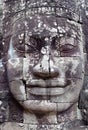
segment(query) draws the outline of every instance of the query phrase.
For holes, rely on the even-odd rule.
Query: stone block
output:
[[[19,1],[14,1],[14,0],[10,1],[8,0],[3,1],[5,2],[4,8],[6,10],[4,14],[8,17],[11,17],[13,13],[15,13],[18,12],[19,10],[22,10],[24,8],[24,4],[26,3],[20,0]],[[23,11],[22,11],[23,12]],[[20,13],[20,12],[19,13]],[[15,14],[16,15],[16,14]],[[16,17],[16,16],[15,17]]]
[[[88,127],[86,126],[76,126],[78,127],[69,128],[65,128],[62,130],[88,130]]]
[[[0,61],[0,83],[5,83],[7,80],[6,71],[4,65],[3,66],[2,61]]]
[[[24,58],[23,61],[23,79],[26,80],[30,78],[29,63],[30,63],[29,58]]]
[[[79,112],[77,108],[77,104],[74,105],[67,109],[68,110],[62,111],[60,113],[60,103],[58,106],[58,110],[57,114],[58,124],[59,124],[63,122],[67,122],[75,120],[80,117],[78,117]],[[64,104],[64,108],[66,109],[66,103],[62,103]],[[67,105],[68,105],[68,104],[67,103]]]
[[[87,90],[88,88],[88,75],[84,75],[83,86],[82,85],[82,90]]]
[[[0,123],[2,123],[6,121],[8,121],[9,112],[9,108],[8,103],[9,102],[0,100]]]
[[[22,123],[23,121],[23,109],[13,97],[12,97],[10,101],[9,102],[9,119],[7,119],[11,122],[15,122]]]
[[[35,114],[28,112],[24,112],[23,116],[24,122],[24,123],[31,124],[38,124],[38,121],[35,115]]]
[[[27,100],[23,102],[20,101],[19,103],[24,107],[24,109],[29,111],[30,112],[31,111],[35,113],[43,113],[41,112],[45,113],[52,112],[57,112],[57,107],[56,103],[52,103],[46,100],[40,100],[42,101],[38,100]]]
[[[29,129],[27,130],[62,130],[62,126],[58,125],[49,125],[45,124],[47,125],[29,125]]]
[[[66,87],[60,88],[58,87],[57,91],[60,91],[58,93],[62,92],[62,93],[55,96],[50,96],[50,98],[49,98],[52,103],[54,102],[55,103],[61,103],[65,104],[63,103],[68,103],[72,104],[76,102],[77,102],[79,95],[82,85],[83,81],[82,83],[82,79],[80,79],[72,78],[71,80],[70,78],[70,82]]]
[[[0,83],[0,91],[9,91],[9,87],[7,82],[3,82],[5,83]]]
[[[22,101],[26,100],[26,93],[25,86],[22,80],[15,80],[9,83],[10,90],[15,98],[19,101],[19,100]]]
[[[25,124],[12,122],[6,122],[8,123],[4,123],[2,126],[2,129],[0,130],[28,130],[28,126]]]
[[[83,59],[78,58],[80,57],[74,56],[76,57],[71,57],[67,58],[69,57],[64,57],[64,62],[63,66],[61,62],[61,66],[58,67],[62,68],[60,69],[66,73],[66,78],[78,78],[78,79],[83,77],[84,69],[84,63]],[[70,63],[69,65],[67,64]],[[63,58],[62,57],[62,59],[63,59]],[[60,64],[60,63],[59,62],[59,64]]]
[[[8,83],[6,82],[2,82],[4,83],[0,83],[0,98],[1,100],[5,100],[5,101],[9,100],[10,96],[11,98],[11,92],[10,94]]]
[[[23,77],[23,58],[12,58],[8,60],[7,67],[7,74],[9,82],[10,82],[16,79],[22,79]]]
[[[28,112],[24,112],[24,123],[33,124],[31,125],[42,124],[52,124],[50,125],[55,124],[57,124],[57,116],[55,112],[47,113],[43,114],[45,113],[42,114],[38,113],[36,114]]]
[[[11,95],[11,93],[7,90],[3,90],[5,91],[0,91],[0,100],[3,100],[8,101],[10,99]]]
[[[63,128],[63,130],[88,130],[88,127],[84,125],[82,121],[80,120],[76,120],[65,124]]]
[[[0,125],[0,130],[2,130],[2,125]]]
[[[85,76],[84,79],[83,87],[80,93],[79,97],[78,106],[81,111],[82,117],[84,121],[88,124],[88,76]]]
[[[88,76],[88,61],[86,61],[85,64],[85,75]]]

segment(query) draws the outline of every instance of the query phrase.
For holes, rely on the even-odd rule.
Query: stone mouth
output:
[[[64,94],[67,90],[68,88],[69,90],[69,86],[65,87],[67,88],[61,88],[57,87],[53,88],[41,88],[37,87],[31,88],[30,89],[29,93],[33,95],[44,96],[55,96]]]
[[[28,81],[27,80],[26,85],[29,89],[29,93],[33,95],[44,96],[56,96],[64,94],[68,89],[69,91],[70,86],[71,86],[70,82],[66,82],[66,83],[60,80],[61,81],[57,80],[44,80],[38,79],[40,80],[34,80]]]
[[[26,82],[26,86],[30,88],[34,88],[32,87],[37,88],[35,87],[44,88],[61,88],[59,89],[65,88],[71,84],[71,81],[70,80],[66,81],[65,81],[61,78],[57,79],[53,80],[55,79],[52,80],[52,79],[45,80],[39,79],[27,80]]]

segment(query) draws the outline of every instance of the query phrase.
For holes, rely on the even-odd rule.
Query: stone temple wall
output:
[[[2,15],[3,10],[2,12],[3,8],[3,3],[4,2],[0,1],[0,31],[2,31],[2,17],[3,13]]]
[[[76,21],[82,25],[84,35],[83,36],[84,41],[86,44],[85,46],[84,44],[85,60],[86,58],[85,66],[84,83],[83,88],[81,91],[79,102],[79,105],[76,104],[79,109],[73,113],[69,114],[69,112],[67,109],[66,114],[62,113],[59,115],[62,117],[60,122],[60,120],[57,112],[55,117],[54,114],[48,115],[48,117],[47,121],[46,118],[47,117],[42,115],[44,114],[36,114],[36,117],[31,113],[27,112],[29,111],[24,111],[24,109],[23,108],[13,96],[9,87],[7,73],[7,56],[8,44],[10,41],[10,37],[12,36],[8,35],[13,31],[11,30],[13,18],[12,16],[14,12],[14,10],[18,11],[20,14],[20,9],[24,11],[24,7],[25,1],[29,1],[27,0],[0,0],[0,54],[1,52],[0,57],[1,60],[0,65],[0,130],[88,130],[88,128],[86,124],[88,121],[88,101],[88,97],[85,98],[85,93],[82,93],[84,89],[87,85],[88,79],[88,0],[77,0],[80,4],[81,2],[81,12],[80,21]],[[81,116],[80,111],[81,109],[83,116],[84,117]],[[23,14],[22,12],[21,16],[25,15],[25,13]],[[66,120],[66,124],[64,125],[65,120]],[[69,0],[65,0],[66,3]],[[71,120],[69,120],[69,115],[70,117]],[[73,107],[71,111],[75,108]],[[48,120],[49,118],[50,122],[48,122]],[[84,121],[81,119],[84,118]],[[13,19],[16,19],[16,15],[15,18]],[[66,18],[68,16],[67,14]],[[75,118],[75,120],[72,119]],[[85,111],[86,108],[86,113]],[[32,0],[28,0],[30,1]],[[46,0],[48,1],[50,0]]]

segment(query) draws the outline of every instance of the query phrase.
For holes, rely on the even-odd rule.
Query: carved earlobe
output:
[[[12,39],[12,38],[11,36],[10,43],[8,51],[8,59],[13,58],[17,58],[16,51],[13,46]]]
[[[84,121],[84,122],[88,124],[88,76],[85,76],[84,79],[83,87],[82,88],[79,96],[78,105],[79,110],[80,109],[82,116],[82,117]]]

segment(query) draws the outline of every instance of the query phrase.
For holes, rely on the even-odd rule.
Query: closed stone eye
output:
[[[66,45],[61,45],[60,48],[60,52],[63,53],[74,53],[76,49],[76,46],[69,44],[64,44]]]

